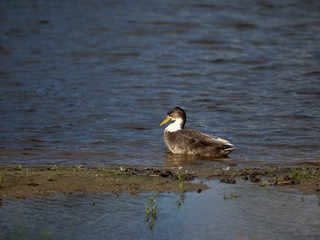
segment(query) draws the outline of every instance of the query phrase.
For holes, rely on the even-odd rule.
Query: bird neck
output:
[[[184,125],[183,119],[179,118],[177,119],[172,123],[165,128],[165,131],[168,132],[175,132],[180,130],[183,129]]]

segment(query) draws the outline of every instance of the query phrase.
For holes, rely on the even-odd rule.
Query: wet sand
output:
[[[230,168],[226,169],[220,168],[203,169],[173,168],[147,168],[127,166],[110,166],[103,168],[94,168],[79,166],[55,166],[30,166],[8,167],[0,167],[0,198],[22,198],[38,196],[47,196],[57,194],[91,193],[110,192],[118,193],[123,192],[138,193],[144,191],[175,192],[194,191],[200,192],[207,189],[206,181],[213,179],[219,180],[223,184],[237,184],[238,181],[250,181],[262,187],[268,186],[281,187],[293,187],[306,194],[320,194],[320,171],[318,167],[302,168],[256,168],[236,169]]]

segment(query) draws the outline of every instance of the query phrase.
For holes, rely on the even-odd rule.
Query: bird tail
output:
[[[235,149],[232,144],[228,145],[230,144],[226,145],[225,144],[222,148],[222,151],[224,154],[226,156],[232,152],[234,149],[235,151]]]

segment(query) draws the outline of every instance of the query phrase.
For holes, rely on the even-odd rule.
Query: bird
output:
[[[166,127],[164,131],[164,140],[166,145],[170,151],[174,154],[201,156],[221,157],[225,157],[235,149],[233,145],[228,141],[206,133],[201,132],[197,130],[190,129],[184,128],[186,121],[186,113],[182,108],[178,107],[174,107],[169,110],[165,119],[161,122],[160,127],[168,122],[174,121]]]

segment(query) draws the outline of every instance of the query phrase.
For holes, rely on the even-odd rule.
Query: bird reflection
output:
[[[174,154],[170,152],[167,152],[164,156],[164,166],[167,167],[176,167],[188,165],[200,166],[206,163],[211,162],[220,163],[229,161],[229,158],[225,157],[226,158],[205,157],[201,156],[183,155],[179,154]]]

